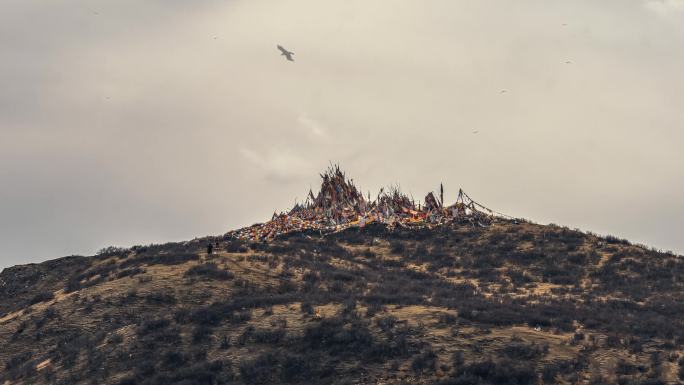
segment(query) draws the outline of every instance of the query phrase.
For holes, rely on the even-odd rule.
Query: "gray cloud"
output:
[[[684,89],[684,13],[679,0],[581,1],[441,1],[417,2],[388,0],[324,2],[312,0],[264,1],[66,1],[8,0],[0,3],[0,206],[0,267],[75,253],[91,253],[102,246],[168,241],[218,233],[267,219],[274,210],[286,209],[318,183],[318,171],[338,160],[361,187],[374,193],[382,185],[399,183],[419,198],[443,181],[452,199],[460,185],[481,202],[513,215],[621,236],[658,247],[684,252],[684,242],[679,234],[684,222],[684,158],[678,146],[684,141],[684,116],[679,105]],[[294,64],[279,58],[276,43],[296,52]]]

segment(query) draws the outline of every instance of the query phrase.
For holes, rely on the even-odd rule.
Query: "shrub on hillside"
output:
[[[495,362],[491,360],[487,360],[470,364],[464,367],[463,371],[474,375],[495,385],[528,385],[536,383],[537,379],[537,375],[532,364],[528,362],[517,362],[506,360]]]
[[[118,256],[122,256],[128,253],[130,250],[125,248],[114,246],[109,246],[99,250],[97,253],[97,256],[104,257]]]
[[[29,305],[33,305],[42,302],[48,301],[54,299],[54,294],[50,291],[42,291],[32,297],[29,301]]]
[[[318,365],[319,358],[313,355],[303,356],[280,350],[265,352],[252,359],[246,360],[239,364],[240,378],[247,384],[299,383],[308,383],[313,378],[320,376]]]
[[[234,274],[229,271],[221,269],[214,263],[204,263],[206,264],[197,265],[190,268],[185,272],[185,277],[199,277],[207,279],[222,280],[228,280],[234,278]]]
[[[168,305],[177,304],[177,299],[173,292],[156,291],[148,294],[144,297],[146,302],[150,304],[164,305]]]
[[[138,267],[134,267],[132,268],[123,270],[118,273],[117,274],[117,278],[122,279],[120,278],[128,277],[132,277],[139,274],[145,273],[145,269]]]
[[[412,370],[418,374],[423,374],[432,373],[435,371],[437,364],[437,356],[432,349],[428,349],[414,357],[412,361],[411,366]]]
[[[503,354],[512,360],[523,361],[535,360],[540,358],[548,352],[548,346],[541,346],[534,343],[529,343],[529,344],[522,342],[514,341],[509,343],[501,349]]]
[[[142,336],[143,335],[169,327],[171,323],[169,319],[163,318],[150,318],[152,319],[147,319],[143,321],[138,329],[138,334]]]
[[[124,268],[145,265],[176,265],[185,263],[191,261],[196,261],[200,259],[199,255],[195,253],[180,253],[158,254],[147,254],[151,252],[149,249],[146,253],[130,257],[126,260],[120,263],[119,267],[123,269]]]

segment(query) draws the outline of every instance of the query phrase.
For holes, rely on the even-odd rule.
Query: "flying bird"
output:
[[[277,45],[277,48],[281,51],[281,55],[285,56],[288,61],[294,61],[293,57],[294,53],[289,51],[280,45]]]

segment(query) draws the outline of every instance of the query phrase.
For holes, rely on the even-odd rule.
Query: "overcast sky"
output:
[[[91,254],[103,247],[165,242],[215,234],[269,219],[274,210],[285,210],[318,184],[318,174],[331,162],[338,162],[362,189],[375,193],[382,185],[397,184],[418,199],[444,182],[447,201],[453,201],[460,186],[479,202],[510,215],[622,237],[662,249],[684,253],[684,0],[491,0],[336,0],[194,0],[1,0],[0,5],[0,268],[75,254]],[[295,52],[295,62],[288,62],[275,50],[278,43]]]

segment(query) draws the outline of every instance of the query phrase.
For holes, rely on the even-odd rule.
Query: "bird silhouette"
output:
[[[285,56],[288,61],[294,61],[293,57],[294,53],[289,51],[280,45],[277,45],[278,50],[282,51],[281,52],[281,55]]]

